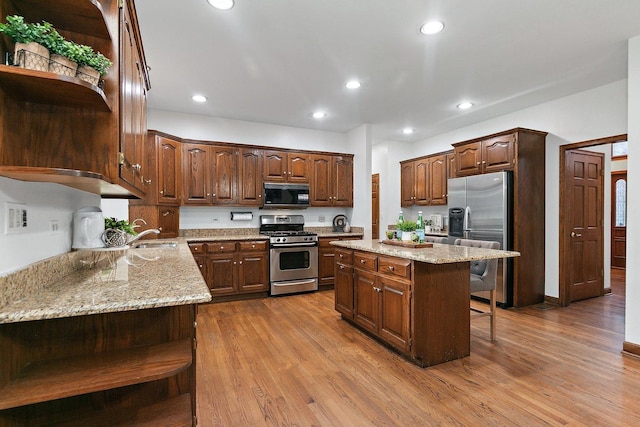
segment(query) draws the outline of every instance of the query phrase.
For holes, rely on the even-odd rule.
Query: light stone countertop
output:
[[[364,251],[373,253],[433,264],[443,264],[485,259],[506,258],[519,256],[520,252],[477,248],[434,243],[432,248],[410,248],[390,245],[381,243],[377,240],[345,240],[330,243],[335,246]]]
[[[17,298],[0,307],[0,323],[9,323],[153,308],[180,305],[203,303],[211,300],[210,292],[187,245],[181,242],[177,247],[160,249],[154,248],[111,251],[78,251],[75,255],[75,262],[85,266],[49,283],[32,283],[33,288],[31,292],[25,292]],[[92,269],[87,266],[97,259],[101,260]]]

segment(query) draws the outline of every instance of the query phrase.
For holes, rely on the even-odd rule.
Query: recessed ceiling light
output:
[[[403,130],[402,128],[402,133],[407,135],[411,134],[415,132],[415,129],[411,128],[404,128]]]
[[[351,89],[356,89],[360,87],[361,85],[361,83],[359,81],[355,80],[350,80],[352,81],[348,81],[345,85],[346,88]]]
[[[420,32],[423,34],[427,35],[431,35],[436,34],[440,32],[444,29],[444,25],[442,22],[438,21],[431,21],[424,24],[420,27]]]
[[[313,117],[316,119],[320,119],[325,118],[327,114],[326,113],[321,111],[318,111],[313,113]]]
[[[207,101],[207,99],[205,96],[201,95],[193,95],[192,98],[192,100],[196,102],[203,103]]]
[[[470,102],[463,102],[457,105],[457,107],[458,109],[465,110],[470,108],[474,105]]]
[[[234,5],[234,0],[207,0],[207,1],[211,6],[220,10],[227,10],[231,9]]]

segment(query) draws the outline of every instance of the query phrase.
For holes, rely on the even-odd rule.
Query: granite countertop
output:
[[[520,252],[477,248],[434,243],[432,248],[409,248],[384,244],[376,240],[345,240],[330,243],[335,246],[375,253],[378,254],[396,257],[433,264],[440,264],[462,262],[475,260],[514,257],[519,256]]]
[[[49,283],[42,283],[45,279],[32,277],[28,282],[29,290],[22,290],[21,294],[0,307],[0,323],[9,323],[143,309],[180,305],[203,303],[211,300],[210,292],[190,251],[188,245],[180,242],[176,247],[96,251],[86,250],[73,253],[77,269]]]

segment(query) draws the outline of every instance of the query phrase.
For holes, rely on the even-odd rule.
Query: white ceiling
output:
[[[627,72],[627,39],[640,34],[640,0],[238,0],[230,11],[213,10],[205,0],[135,0],[151,81],[148,108],[345,133],[365,123],[371,123],[374,141],[414,141],[550,100],[626,78]],[[433,36],[421,35],[418,27],[432,18],[444,21],[445,31]],[[362,87],[355,91],[346,89],[343,84],[354,77],[362,81]],[[475,103],[474,109],[459,111],[455,106],[464,99]],[[209,97],[207,104],[196,104],[190,99],[195,92]],[[319,122],[311,117],[312,111],[323,109],[329,115]],[[417,129],[413,135],[405,136],[399,130],[407,126]]]

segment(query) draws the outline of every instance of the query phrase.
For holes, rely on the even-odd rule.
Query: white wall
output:
[[[628,181],[628,198],[627,211],[635,213],[636,207],[640,208],[640,191],[636,190],[640,187],[640,120],[637,120],[640,116],[640,36],[629,40],[628,81],[628,171],[627,175]],[[627,225],[627,253],[625,331],[625,341],[640,344],[640,283],[638,279],[640,275],[640,265],[636,263],[640,258],[640,224],[636,221],[629,221]],[[637,218],[637,213],[632,217]]]
[[[443,134],[414,143],[409,158],[452,149],[449,144],[518,127],[527,128],[549,132],[546,141],[546,192],[545,227],[546,231],[545,248],[545,295],[559,297],[559,149],[561,145],[627,133],[627,81],[623,80],[600,87],[556,100]],[[382,195],[381,205],[387,205],[388,212],[399,211],[400,199],[393,194]],[[388,168],[389,177],[399,176],[399,164],[389,161]],[[400,188],[398,183],[395,188]]]
[[[72,240],[72,222],[73,212],[82,206],[99,206],[100,198],[93,194],[77,190],[57,184],[24,182],[0,177],[0,275],[4,275],[38,261],[70,251]],[[24,232],[17,234],[5,234],[6,214],[6,202],[25,203],[28,215],[27,227]],[[58,221],[58,232],[50,231],[50,220]]]

